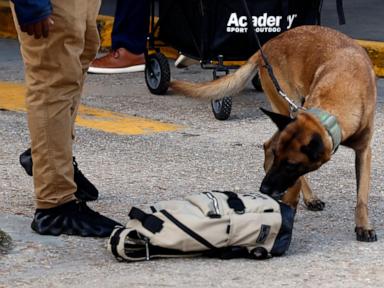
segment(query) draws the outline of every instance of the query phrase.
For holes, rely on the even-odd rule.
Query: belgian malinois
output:
[[[308,207],[314,210],[322,210],[323,204],[312,192],[303,175],[318,168],[329,160],[339,144],[352,148],[356,154],[357,201],[355,217],[357,240],[370,242],[377,240],[376,233],[369,223],[367,203],[370,186],[371,154],[371,141],[373,130],[376,95],[376,80],[371,62],[365,51],[354,40],[343,34],[328,28],[316,26],[302,26],[283,33],[264,44],[263,49],[269,60],[280,86],[291,99],[303,107],[294,117],[290,117],[290,109],[288,103],[279,95],[268,74],[259,51],[249,58],[247,62],[234,73],[213,81],[202,83],[193,83],[181,81],[171,82],[172,89],[182,94],[200,98],[217,99],[230,95],[237,95],[258,72],[265,93],[271,104],[273,112],[264,111],[278,127],[278,131],[264,145],[266,175],[261,184],[260,191],[273,196],[283,195],[282,200],[295,208],[298,202],[300,191],[303,191],[304,200]]]

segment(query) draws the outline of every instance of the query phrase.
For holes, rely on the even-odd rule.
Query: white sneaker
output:
[[[192,65],[197,64],[199,64],[199,61],[188,57],[184,55],[180,54],[180,56],[176,59],[175,63],[175,67],[178,68],[185,68]]]
[[[117,74],[126,73],[137,72],[141,72],[145,70],[145,65],[143,64],[141,65],[137,65],[128,67],[118,68],[108,68],[96,67],[90,66],[87,72],[93,74]]]

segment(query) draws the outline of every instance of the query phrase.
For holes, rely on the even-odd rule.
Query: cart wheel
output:
[[[260,79],[258,74],[256,74],[256,76],[252,79],[252,83],[254,87],[256,90],[256,91],[260,92],[264,92],[263,91],[261,84]]]
[[[166,57],[161,53],[157,53],[148,56],[148,62],[145,67],[145,77],[146,83],[148,88],[152,94],[160,95],[164,95],[167,91],[169,87],[170,79],[170,69],[168,61]]]
[[[229,117],[231,112],[232,104],[232,97],[224,97],[224,98],[217,100],[212,100],[211,103],[213,113],[216,119],[221,120],[227,120]]]

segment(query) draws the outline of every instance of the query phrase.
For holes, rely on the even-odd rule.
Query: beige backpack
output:
[[[284,204],[266,195],[257,192],[242,195],[227,191],[214,191],[212,192],[204,192],[186,197],[184,200],[173,200],[160,202],[150,207],[153,213],[147,213],[135,207],[132,208],[129,214],[130,219],[125,227],[116,227],[108,242],[108,249],[117,259],[131,261],[148,260],[161,257],[179,257],[203,255],[225,259],[244,257],[258,259],[262,259],[272,256],[280,256],[288,249],[291,239],[295,210]]]

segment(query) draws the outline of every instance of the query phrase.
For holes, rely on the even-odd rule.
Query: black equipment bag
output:
[[[224,60],[245,60],[258,50],[257,44],[247,31],[248,27],[246,12],[242,0],[160,0],[160,39],[169,44],[184,54],[200,60],[216,60],[219,55],[223,55]],[[320,15],[322,0],[246,0],[252,19],[253,25],[262,44],[288,29],[302,25],[320,25]],[[342,11],[342,0],[336,0],[340,9],[339,17],[343,18]]]

